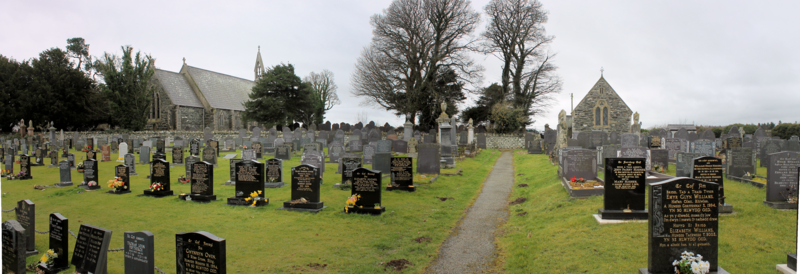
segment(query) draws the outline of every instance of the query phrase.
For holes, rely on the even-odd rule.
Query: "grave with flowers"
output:
[[[231,167],[235,169],[235,196],[227,199],[228,205],[236,205],[256,207],[257,206],[265,206],[269,204],[269,199],[264,196],[264,164],[256,161],[247,160],[236,163]]]
[[[571,197],[577,197],[600,196],[604,194],[604,181],[597,177],[597,172],[596,151],[585,149],[573,149],[561,152],[561,162],[562,176],[561,181],[562,185],[569,193]]]

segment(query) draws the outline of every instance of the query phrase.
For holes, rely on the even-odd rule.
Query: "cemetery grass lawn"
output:
[[[638,273],[636,269],[647,267],[648,240],[647,235],[648,223],[635,223],[599,225],[591,215],[604,206],[602,196],[579,199],[570,198],[559,182],[556,174],[557,166],[552,166],[544,155],[514,154],[514,159],[516,181],[508,201],[521,197],[529,198],[525,203],[509,206],[510,218],[502,227],[497,239],[499,250],[497,267],[508,273]],[[734,206],[734,214],[719,216],[719,265],[731,273],[774,273],[776,264],[786,264],[786,253],[793,253],[795,242],[796,211],[790,210],[784,211],[776,210],[762,204],[767,191],[741,182],[725,180],[725,193],[728,203]],[[669,168],[674,176],[674,164]],[[517,187],[523,182],[529,187]],[[527,212],[523,217],[516,214]]]
[[[77,233],[81,224],[90,224],[113,231],[109,248],[122,248],[124,231],[148,230],[155,235],[155,265],[167,273],[176,273],[175,234],[180,232],[207,231],[227,241],[227,273],[286,273],[309,272],[334,273],[385,273],[383,265],[394,259],[406,259],[412,263],[403,273],[420,273],[435,259],[442,244],[480,192],[482,185],[501,153],[497,150],[485,150],[475,158],[457,163],[465,171],[462,176],[440,176],[435,182],[416,184],[417,192],[384,191],[390,179],[383,177],[382,200],[387,211],[381,216],[375,216],[341,213],[351,190],[332,189],[333,184],[342,180],[335,163],[327,163],[320,197],[327,207],[318,214],[279,210],[284,201],[290,201],[290,168],[299,164],[299,155],[284,163],[283,177],[287,187],[264,190],[270,201],[268,206],[257,208],[228,206],[225,199],[234,196],[234,187],[222,185],[229,179],[229,161],[221,158],[231,152],[222,152],[218,159],[219,167],[214,170],[214,191],[220,201],[204,204],[179,200],[176,196],[162,198],[136,197],[149,187],[147,176],[149,165],[136,165],[137,176],[132,176],[132,193],[121,195],[108,194],[107,180],[113,179],[113,166],[120,164],[114,161],[98,163],[101,190],[77,193],[78,187],[50,188],[43,191],[33,189],[33,185],[52,185],[59,180],[59,168],[33,167],[33,180],[2,180],[2,210],[14,208],[18,200],[29,199],[36,204],[36,230],[48,230],[49,213],[59,212],[69,219],[70,230]],[[108,252],[108,273],[124,273],[124,252]],[[190,192],[190,185],[176,183],[179,175],[186,174],[183,164],[170,168],[173,191],[177,194]],[[35,263],[48,247],[48,235],[36,234],[36,247],[40,255],[28,257],[27,264]],[[83,175],[72,169],[72,179],[76,185],[80,184]],[[69,236],[69,259],[71,260],[76,238]],[[14,212],[2,213],[3,221],[17,218]],[[420,237],[431,238],[420,243],[413,240]],[[435,197],[453,197],[444,202]],[[74,152],[79,159],[85,153]],[[166,159],[173,159],[169,152]]]

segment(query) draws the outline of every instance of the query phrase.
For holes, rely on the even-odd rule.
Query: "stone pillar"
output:
[[[470,123],[467,128],[468,132],[467,139],[467,143],[469,144],[473,144],[474,136],[474,128]]]
[[[413,134],[413,125],[410,121],[406,121],[406,123],[404,123],[404,133],[403,140],[407,141],[406,142],[410,140]]]

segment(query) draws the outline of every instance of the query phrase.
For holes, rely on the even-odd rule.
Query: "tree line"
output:
[[[535,122],[532,118],[540,114],[552,99],[552,95],[561,92],[561,80],[555,72],[557,68],[553,62],[554,54],[547,48],[554,36],[547,35],[544,26],[547,21],[547,12],[538,0],[492,0],[483,8],[489,21],[484,31],[475,36],[482,14],[472,9],[469,0],[395,0],[380,14],[372,15],[370,22],[373,27],[373,39],[362,51],[352,76],[353,95],[363,98],[363,104],[381,107],[416,124],[418,128],[425,130],[436,127],[436,119],[442,111],[440,104],[446,103],[445,113],[450,116],[458,114],[457,106],[466,99],[465,85],[475,86],[482,78],[483,68],[469,57],[470,53],[477,52],[493,56],[502,61],[501,82],[467,91],[480,96],[475,105],[467,108],[459,116],[462,123],[472,119],[475,124],[491,123],[495,132],[511,132],[520,130]]]
[[[37,130],[44,130],[52,122],[55,127],[70,130],[93,130],[100,124],[109,124],[132,130],[142,130],[145,125],[153,88],[148,83],[154,72],[151,56],[137,52],[134,56],[132,46],[122,46],[122,55],[105,53],[97,60],[89,54],[89,46],[82,37],[68,39],[65,49],[55,47],[43,51],[36,57],[26,60],[18,61],[0,54],[0,130],[8,132],[23,119],[27,125],[32,120]]]

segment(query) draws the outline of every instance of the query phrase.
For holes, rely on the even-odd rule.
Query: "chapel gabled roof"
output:
[[[155,69],[155,76],[160,83],[163,89],[174,105],[203,108],[203,106],[200,100],[199,100],[189,84],[183,76],[179,73],[159,69]]]
[[[212,108],[245,111],[243,103],[249,100],[249,95],[256,82],[245,79],[224,74],[207,70],[186,65],[186,68],[190,76],[194,81],[198,88],[202,93],[206,100]]]
[[[610,89],[611,94],[621,101],[628,111],[632,111],[629,106],[625,102],[613,88],[604,78],[602,75],[601,76],[598,80],[587,93],[587,95],[583,97],[583,99],[577,105],[581,105],[587,97],[589,97],[593,91],[600,90],[597,88],[604,84],[606,86]]]

